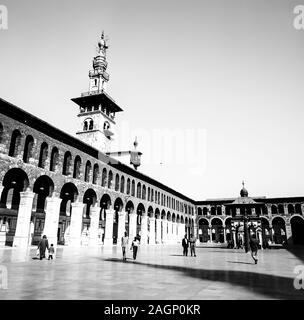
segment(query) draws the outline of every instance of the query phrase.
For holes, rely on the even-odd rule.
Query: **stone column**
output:
[[[48,239],[49,245],[53,244],[56,249],[57,245],[57,236],[59,219],[60,211],[60,206],[62,199],[57,197],[53,195],[52,197],[47,197],[46,200],[45,221],[43,233],[43,235],[46,235]]]
[[[285,202],[284,207],[284,215],[288,215],[288,206]]]
[[[224,233],[224,243],[227,243],[226,234],[226,229],[224,225],[223,229]]]
[[[262,231],[258,231],[258,236],[261,247],[262,251],[263,249],[263,242],[262,235]]]
[[[271,206],[267,204],[266,206],[267,208],[267,212],[269,217],[271,217],[272,213],[271,212]]]
[[[272,226],[273,225],[269,225],[270,240],[273,245],[274,242],[274,230]]]
[[[162,241],[163,243],[167,243],[167,221],[168,220],[164,219],[163,218],[162,223],[163,236]]]
[[[32,191],[28,190],[24,192],[20,192],[20,203],[19,205],[18,214],[16,230],[13,243],[13,246],[18,247],[27,247],[29,242],[29,238],[31,217],[32,208],[34,196],[35,195]]]
[[[236,231],[232,231],[233,234],[234,248],[237,248],[236,234]]]
[[[172,243],[172,221],[169,221],[167,222],[168,226],[168,232],[167,239],[168,241],[166,242],[171,243]]]
[[[149,218],[150,223],[150,227],[149,242],[149,246],[150,244],[152,245],[156,243],[155,232],[155,218]]]
[[[124,236],[125,228],[126,215],[129,213],[122,211],[118,213],[118,228],[117,245],[120,246],[121,246],[121,238]]]
[[[148,224],[147,226],[148,220],[147,222],[148,217],[147,215],[143,215],[142,217],[141,224],[141,245],[147,245],[147,240],[148,232],[148,228],[147,230]]]
[[[98,232],[99,226],[100,212],[101,208],[98,206],[91,206],[90,211],[90,230],[89,228],[90,235],[89,242],[89,246],[98,246]]]
[[[74,246],[80,246],[81,242],[82,225],[82,221],[85,204],[81,202],[77,201],[71,204],[72,208],[71,216],[70,231],[70,236],[69,245]]]
[[[112,246],[113,244],[113,226],[114,210],[112,209],[107,209],[106,212],[106,216],[105,233],[104,242],[104,246]]]
[[[129,239],[131,243],[136,235],[137,221],[137,214],[134,212],[129,214]]]
[[[156,243],[159,244],[161,243],[161,231],[162,225],[161,220],[162,219],[158,218],[156,220]]]
[[[209,225],[209,231],[210,243],[213,243],[212,236],[212,226]]]

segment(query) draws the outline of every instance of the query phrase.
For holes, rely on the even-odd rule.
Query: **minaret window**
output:
[[[108,121],[105,121],[104,124],[104,130],[109,130],[110,129],[110,125]]]
[[[93,120],[90,120],[89,125],[89,130],[93,130]]]
[[[88,125],[87,121],[84,122],[83,131],[87,131],[88,127]]]

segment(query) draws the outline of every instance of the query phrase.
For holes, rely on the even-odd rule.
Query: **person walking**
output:
[[[187,238],[187,237],[186,233],[183,239],[182,239],[183,255],[183,256],[187,256],[188,254],[188,250],[189,242]]]
[[[189,240],[190,244],[190,248],[191,256],[195,255],[193,256],[196,257],[195,247],[196,243],[196,238],[192,235],[194,234],[190,234],[190,238]]]
[[[255,263],[256,265],[258,261],[258,249],[259,243],[257,239],[256,240],[256,235],[254,234],[252,235],[250,235],[250,239],[249,243],[251,252],[251,255]]]
[[[133,250],[133,259],[136,260],[138,249],[139,245],[139,241],[138,241],[137,237],[134,237],[134,241],[133,239],[132,244],[130,250]]]
[[[49,253],[48,260],[51,260],[49,259],[53,260],[53,256],[55,252],[53,244],[52,243],[49,249]]]
[[[49,249],[49,246],[48,241],[46,235],[44,235],[40,241],[38,245],[38,247],[40,254],[40,259],[41,261],[44,257],[45,259],[45,253],[46,249]]]
[[[126,261],[127,260],[126,255],[126,248],[128,247],[129,239],[127,235],[127,232],[125,232],[123,237],[121,239],[121,244],[123,257],[123,261]]]

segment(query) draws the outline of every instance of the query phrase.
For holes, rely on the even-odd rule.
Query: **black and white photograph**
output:
[[[304,300],[304,106],[303,85],[304,63],[304,0],[85,0],[0,0],[0,300],[65,301],[72,300],[101,302],[100,316],[126,318],[181,316],[204,318],[204,301],[245,300]]]

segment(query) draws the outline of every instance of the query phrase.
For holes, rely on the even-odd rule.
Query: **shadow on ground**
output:
[[[130,263],[151,268],[175,271],[183,273],[183,276],[193,277],[199,280],[204,280],[229,283],[233,285],[241,286],[253,292],[267,296],[273,299],[304,300],[304,290],[296,290],[293,285],[293,279],[287,277],[264,274],[253,272],[226,270],[220,270],[198,269],[168,265],[163,265],[144,263],[136,261],[130,261]],[[108,258],[103,261],[125,263],[120,259]]]

